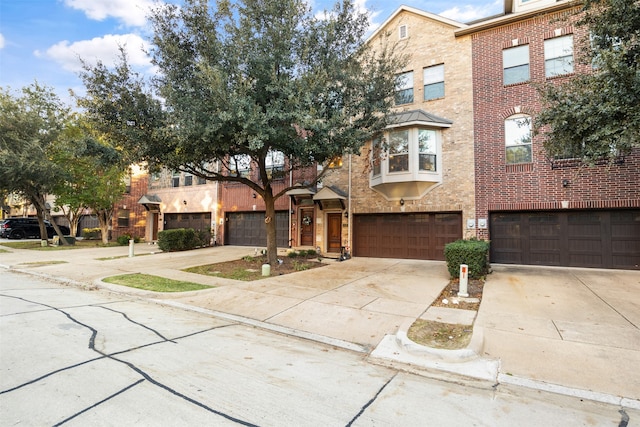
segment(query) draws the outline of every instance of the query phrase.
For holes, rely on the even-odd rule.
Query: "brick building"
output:
[[[569,79],[573,75],[590,71],[590,66],[576,61],[576,56],[587,35],[584,28],[575,26],[576,17],[570,1],[540,0],[507,0],[505,4],[505,15],[482,21],[456,32],[458,37],[471,37],[473,50],[473,94],[475,141],[476,214],[480,225],[479,236],[491,240],[491,261],[497,263],[531,264],[613,268],[640,268],[640,149],[614,163],[585,166],[577,159],[549,159],[543,149],[541,135],[531,137],[531,121],[541,107],[536,85],[553,84]]]

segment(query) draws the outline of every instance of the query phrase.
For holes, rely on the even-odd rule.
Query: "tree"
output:
[[[583,40],[585,48],[579,58],[580,62],[593,67],[592,72],[576,76],[561,85],[549,84],[541,90],[544,107],[536,120],[536,128],[545,135],[544,147],[551,157],[581,157],[587,164],[603,160],[615,161],[620,156],[629,154],[634,148],[640,147],[640,52],[640,2],[625,0],[584,0],[577,25],[588,28],[589,40]]]
[[[272,183],[277,176],[271,168],[273,158],[287,159],[280,175],[317,164],[326,165],[345,153],[358,153],[363,144],[385,128],[395,89],[395,72],[400,68],[401,58],[394,56],[392,48],[379,49],[375,54],[364,42],[369,20],[364,14],[357,14],[352,0],[345,0],[323,19],[315,18],[303,0],[239,0],[233,4],[227,0],[219,0],[213,9],[206,0],[187,0],[183,6],[166,5],[153,11],[151,18],[154,30],[152,56],[159,72],[154,81],[155,94],[164,101],[164,110],[145,89],[140,77],[129,69],[125,55],[113,73],[101,65],[86,70],[82,77],[87,88],[86,106],[94,106],[90,111],[115,134],[123,131],[122,143],[151,164],[184,171],[208,180],[234,182],[246,185],[265,201],[268,262],[275,265],[277,255],[275,213],[275,200],[284,195],[289,188],[275,193]],[[256,173],[247,175],[238,172],[243,167],[251,167]],[[128,100],[126,106],[116,100]]]
[[[45,242],[47,234],[44,220],[49,219],[56,232],[61,238],[63,243],[67,243],[58,226],[49,216],[49,211],[46,204],[46,195],[51,193],[54,184],[65,177],[65,170],[50,159],[51,150],[62,132],[69,113],[68,108],[63,105],[52,89],[40,85],[36,83],[23,88],[21,96],[14,96],[9,90],[0,88],[0,190],[21,195],[35,206],[40,227],[40,234]]]
[[[64,166],[67,179],[58,181],[52,190],[56,197],[56,204],[63,212],[69,221],[72,235],[75,235],[82,212],[89,207],[97,216],[100,224],[102,243],[108,243],[109,229],[114,211],[115,204],[121,199],[125,189],[124,177],[129,165],[124,164],[121,153],[101,140],[100,136],[81,115],[75,113],[73,121],[66,128],[63,136],[52,151],[52,159],[58,164]]]

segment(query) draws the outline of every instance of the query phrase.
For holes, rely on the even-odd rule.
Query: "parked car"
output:
[[[7,218],[0,225],[0,237],[12,239],[33,238],[40,238],[40,230],[38,220],[35,218]],[[47,238],[52,238],[56,233],[54,228],[49,221],[45,220],[45,224],[47,232]],[[59,225],[60,230],[65,236],[70,234],[70,230],[68,227]]]

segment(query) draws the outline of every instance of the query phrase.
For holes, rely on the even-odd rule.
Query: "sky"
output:
[[[81,69],[81,59],[91,64],[100,59],[105,65],[112,65],[117,57],[118,44],[126,46],[130,63],[142,72],[151,72],[152,68],[148,57],[144,52],[150,40],[150,30],[145,17],[154,0],[0,0],[0,87],[17,91],[35,81],[52,88],[69,106],[73,102],[68,94],[69,88],[80,95],[85,92],[78,74]],[[357,7],[369,11],[373,30],[382,23],[402,4],[446,17],[461,22],[467,22],[497,14],[502,11],[504,0],[355,0]],[[331,8],[336,0],[309,0],[314,11],[318,13]]]

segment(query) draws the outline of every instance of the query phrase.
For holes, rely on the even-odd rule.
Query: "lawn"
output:
[[[145,274],[134,273],[108,277],[103,279],[104,282],[145,290],[157,292],[183,292],[213,288],[211,286],[203,285],[191,282],[181,281]]]

